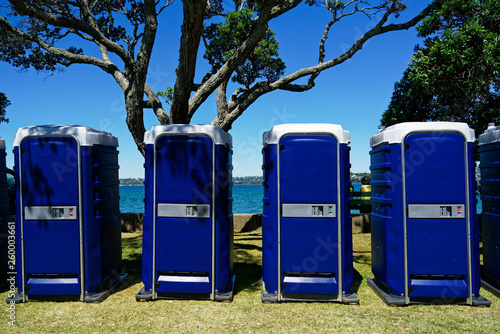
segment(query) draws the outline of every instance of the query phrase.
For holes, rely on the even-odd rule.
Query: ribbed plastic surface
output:
[[[20,292],[33,299],[43,296],[78,296],[86,300],[107,290],[120,278],[121,262],[121,220],[119,208],[119,188],[117,139],[109,134],[98,130],[83,127],[59,126],[51,127],[30,127],[36,129],[19,141],[15,149],[15,168],[17,184],[16,243],[19,259],[18,264],[24,263],[24,267],[17,270],[17,284]],[[47,208],[48,217],[28,217],[23,215],[27,207],[36,207]],[[75,207],[71,219],[56,219],[57,208],[66,206]],[[17,133],[22,134],[26,132],[25,128]],[[108,142],[113,145],[101,145]],[[23,234],[21,243],[21,230]]]
[[[492,127],[483,134],[479,136],[480,142],[479,153],[480,151],[481,189],[482,211],[483,263],[483,274],[482,279],[496,290],[497,295],[500,295],[500,142],[498,139],[500,136],[500,127]]]
[[[387,293],[386,303],[399,298],[407,298],[412,302],[418,300],[438,301],[465,300],[478,296],[480,287],[478,225],[476,213],[474,166],[474,144],[469,141],[474,138],[466,126],[443,122],[436,125],[415,123],[406,123],[402,126],[390,127],[371,138],[371,166],[372,211],[371,218],[372,246],[372,270],[379,288]],[[410,207],[442,207],[443,216],[429,217],[414,217],[408,214]],[[458,210],[456,204],[464,205],[465,211],[446,213],[449,207]]]
[[[264,209],[263,214],[263,301],[310,300],[320,300],[341,301],[343,294],[352,294],[353,275],[351,218],[349,209],[350,195],[348,132],[337,126],[291,124],[275,126],[263,136]],[[284,214],[284,206],[297,205],[312,209],[293,214]],[[325,205],[336,212],[319,212],[313,217],[314,203]],[[281,298],[277,297],[280,290]],[[358,300],[354,293],[354,300]]]
[[[0,260],[0,279],[2,280],[0,284],[6,283],[6,277],[8,270],[8,257],[8,248],[7,239],[8,233],[9,208],[8,185],[6,177],[6,160],[5,141],[0,138]]]
[[[233,231],[232,198],[232,163],[231,136],[217,127],[193,125],[171,125],[167,126],[155,126],[145,134],[145,211],[143,229],[143,264],[142,275],[144,288],[137,296],[137,300],[148,300],[156,298],[213,298],[218,300],[221,295],[227,294],[232,300],[233,282]],[[205,208],[204,216],[188,216],[187,207],[192,208]],[[177,214],[171,216],[158,209],[173,206]]]

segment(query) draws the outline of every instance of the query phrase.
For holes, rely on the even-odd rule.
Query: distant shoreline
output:
[[[120,187],[144,187],[144,183],[142,181],[134,183],[133,182],[125,183],[125,184],[120,181]],[[256,186],[254,185],[261,186],[262,184],[262,182],[258,182],[252,183],[248,182],[234,182],[233,180],[233,185],[244,186]],[[361,184],[361,182],[351,182],[351,184]]]
[[[240,184],[251,185],[261,185],[263,182],[263,176],[244,176],[242,177],[233,177],[233,184],[236,185]],[[120,180],[120,186],[143,186],[144,178],[124,178]],[[370,173],[365,172],[363,173],[350,173],[352,184],[359,184],[361,180],[364,176],[370,176]]]

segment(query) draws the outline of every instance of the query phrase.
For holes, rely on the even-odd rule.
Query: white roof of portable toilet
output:
[[[306,123],[304,124],[282,124],[273,126],[270,131],[264,132],[263,137],[263,143],[269,145],[278,143],[281,137],[288,134],[331,134],[342,144],[350,144],[350,135],[349,131],[343,130],[341,125],[321,123]]]
[[[0,139],[0,149],[5,149],[5,140],[1,138]]]
[[[113,136],[108,132],[87,127],[76,125],[42,125],[40,126],[29,126],[20,128],[14,136],[14,147],[18,147],[25,138],[37,136],[72,136],[77,139],[81,146],[92,146],[96,144],[118,147],[118,138]]]
[[[478,137],[479,141],[479,145],[489,144],[490,143],[499,142],[500,140],[500,126],[496,126],[493,124],[489,126],[488,126],[487,130],[482,134]]]
[[[456,132],[461,134],[467,142],[473,142],[475,138],[474,130],[469,128],[468,124],[456,122],[407,122],[393,125],[382,130],[378,133],[370,138],[370,147],[374,147],[382,143],[394,144],[395,143],[402,143],[409,133],[430,132],[442,133],[445,132]]]
[[[154,144],[158,136],[165,134],[184,134],[203,135],[207,135],[213,140],[216,145],[223,145],[227,144],[232,148],[232,138],[230,134],[224,131],[220,128],[216,126],[210,125],[182,124],[169,124],[167,125],[156,125],[151,128],[151,130],[146,132],[144,136],[144,142],[146,145],[150,144]]]

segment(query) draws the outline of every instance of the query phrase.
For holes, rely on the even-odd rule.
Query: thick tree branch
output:
[[[232,110],[236,107],[239,102],[240,98],[240,94],[251,91],[250,90],[250,89],[245,87],[241,87],[235,90],[235,91],[230,98],[228,103],[228,107],[231,111]]]
[[[73,29],[69,29],[69,32],[74,34],[83,39],[84,40],[92,42],[94,42],[93,38],[92,38],[88,36],[84,35],[78,31]]]
[[[107,38],[97,29],[79,20],[70,19],[66,17],[53,15],[46,12],[41,8],[29,2],[18,0],[8,0],[20,14],[36,18],[44,22],[53,26],[77,30],[87,34],[94,38],[98,43],[103,45],[110,51],[118,55],[127,66],[132,66],[133,62],[132,58],[124,48],[118,44],[113,42]]]
[[[217,120],[221,120],[225,118],[229,111],[228,109],[227,96],[227,89],[228,81],[224,81],[217,89],[216,93],[217,115]],[[214,124],[212,121],[212,125],[216,125],[218,126],[220,124]]]
[[[426,8],[411,20],[407,22],[399,24],[392,24],[385,26],[384,25],[387,21],[389,17],[396,9],[394,4],[383,16],[377,25],[362,36],[353,44],[350,49],[340,56],[327,62],[323,62],[311,67],[299,70],[275,82],[269,84],[270,88],[275,89],[279,89],[302,77],[319,73],[324,70],[340,64],[349,59],[363,47],[364,43],[375,36],[392,31],[405,30],[417,24],[430,11],[430,7]]]
[[[123,74],[113,62],[107,57],[106,53],[102,50],[101,54],[104,56],[102,60],[91,56],[73,53],[61,48],[57,48],[47,43],[41,39],[28,34],[14,27],[4,18],[0,16],[0,25],[6,30],[22,39],[36,44],[46,51],[52,54],[66,59],[69,62],[64,66],[68,66],[72,64],[85,64],[97,66],[99,68],[112,75],[124,92],[128,87],[128,82]]]
[[[199,84],[193,83],[192,87],[192,91],[195,92],[215,73],[215,72],[216,71],[212,70],[208,72],[207,73],[202,80],[201,84]]]
[[[118,68],[114,64],[109,61],[104,61],[94,57],[90,56],[73,53],[61,48],[57,48],[47,43],[43,40],[37,37],[28,34],[14,27],[4,18],[0,16],[0,25],[6,30],[22,39],[30,42],[35,43],[48,52],[54,55],[62,57],[69,61],[65,66],[76,63],[93,65],[98,67],[109,73],[113,73]]]
[[[155,114],[161,125],[162,124],[168,124],[170,123],[170,119],[168,115],[163,108],[161,102],[150,87],[146,83],[144,90],[148,98],[148,101],[144,101],[143,104],[143,108],[151,108]]]
[[[155,40],[157,28],[158,25],[154,0],[145,0],[144,3],[145,19],[145,23],[142,41],[137,55],[136,67],[137,75],[142,78],[143,81],[141,87],[144,87],[145,82],[150,59]]]
[[[307,84],[300,85],[296,84],[284,84],[278,88],[281,90],[284,90],[294,92],[303,92],[312,89],[315,85],[314,79],[320,74],[318,73],[319,74],[312,75],[309,80]]]
[[[293,8],[297,6],[302,0],[285,0],[281,1],[276,1],[279,3],[271,9],[269,20],[270,20],[279,16]]]
[[[218,71],[203,84],[191,98],[189,101],[189,112],[188,117],[190,119],[202,103],[216,90],[219,85],[228,80],[237,67],[241,65],[246,59],[248,55],[260,41],[268,28],[268,22],[272,19],[290,10],[299,4],[301,0],[289,0],[287,1],[280,1],[279,5],[272,7],[272,3],[264,2],[263,7],[255,21],[255,27],[250,33],[248,38],[236,49],[234,53]]]
[[[253,87],[248,90],[238,90],[231,96],[229,104],[229,111],[223,120],[219,119],[212,122],[216,122],[219,126],[225,130],[229,130],[236,119],[254,102],[263,95],[278,89],[296,92],[301,92],[306,91],[314,87],[314,80],[322,71],[338,65],[349,59],[361,49],[366,41],[378,35],[392,31],[405,30],[415,25],[431,11],[431,5],[426,8],[412,19],[407,22],[399,24],[392,24],[384,26],[391,14],[398,10],[395,3],[385,12],[377,25],[362,36],[343,54],[338,57],[325,62],[320,61],[317,65],[301,69],[274,82],[258,82]],[[311,76],[306,85],[297,85],[292,82],[307,76]]]

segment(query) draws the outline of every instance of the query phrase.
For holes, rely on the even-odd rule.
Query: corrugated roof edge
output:
[[[394,144],[395,143],[401,143],[408,134],[419,132],[434,132],[438,133],[449,132],[457,132],[461,134],[467,142],[474,142],[475,138],[474,130],[469,127],[467,123],[453,122],[406,122],[393,125],[384,129],[370,138],[370,147],[374,147],[382,143]]]
[[[14,141],[13,146],[18,147],[25,138],[37,136],[49,136],[68,135],[77,138],[81,146],[91,146],[96,144],[117,147],[118,145],[118,138],[113,136],[108,132],[80,125],[41,125],[37,126],[21,127],[14,136]]]
[[[201,134],[210,136],[214,141],[216,145],[223,145],[227,144],[232,148],[232,137],[229,133],[224,131],[220,128],[216,126],[210,125],[184,124],[168,124],[166,125],[156,125],[151,128],[151,130],[146,132],[144,136],[144,142],[146,145],[155,143],[157,137],[161,135],[166,133],[173,134]]]
[[[494,126],[494,123],[492,126],[488,127],[488,129],[482,134],[478,136],[479,145],[484,145],[492,143],[500,142],[500,126]]]
[[[350,144],[350,132],[342,129],[341,125],[325,123],[298,123],[296,124],[282,124],[273,126],[271,130],[263,133],[263,144],[277,144],[281,137],[288,134],[317,134],[322,133],[334,135],[341,144]]]

